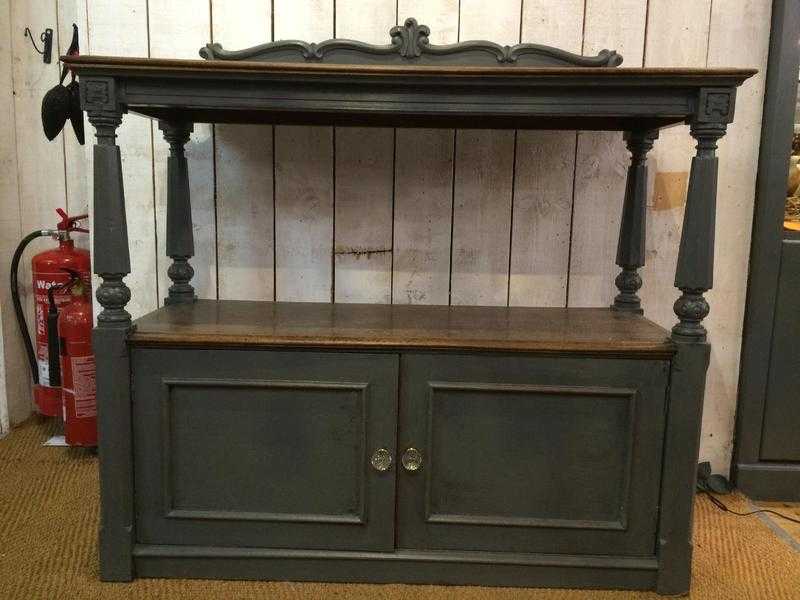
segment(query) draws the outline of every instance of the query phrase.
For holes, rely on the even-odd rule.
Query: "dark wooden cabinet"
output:
[[[618,587],[652,587],[657,575],[661,485],[669,378],[676,348],[664,330],[635,313],[598,309],[532,309],[197,301],[165,307],[137,321],[130,339],[137,570],[146,576],[173,573],[170,560],[187,566],[193,575],[250,577],[253,568],[274,578],[337,579],[347,572],[337,560],[358,569],[360,581],[428,581],[437,563],[448,565],[434,580],[455,584],[493,580],[476,565],[493,565],[509,585],[536,585],[546,582],[541,566],[582,569],[574,584],[603,585],[609,576]],[[307,568],[300,572],[280,568],[291,559]],[[234,558],[235,567],[223,567],[225,557]],[[201,563],[218,558],[207,570]]]
[[[396,549],[582,554],[654,555],[668,361],[539,357],[532,355],[389,353],[143,348],[132,352],[136,481],[137,540],[144,544],[390,551]]]
[[[101,579],[126,582],[136,576],[161,576],[655,589],[668,595],[688,592],[691,575],[691,521],[705,378],[710,349],[703,321],[711,309],[703,294],[712,288],[718,141],[734,118],[736,90],[755,71],[740,69],[616,69],[623,57],[607,49],[590,58],[535,44],[505,46],[478,40],[443,46],[430,43],[429,29],[408,18],[382,46],[347,40],[275,42],[233,53],[213,43],[200,50],[206,61],[81,56],[62,59],[80,78],[81,101],[97,136],[94,152],[94,271],[103,280],[95,293],[102,308],[94,334],[101,455]],[[186,145],[195,123],[463,128],[600,130],[622,132],[631,157],[622,205],[613,306],[604,308],[527,308],[268,303],[197,300],[192,284],[194,248]],[[154,118],[169,145],[166,241],[171,284],[164,307],[132,323],[124,277],[130,273],[121,154],[115,134],[126,112]],[[644,318],[639,294],[645,257],[647,158],[661,128],[688,123],[695,145],[676,272],[675,324],[669,332]]]

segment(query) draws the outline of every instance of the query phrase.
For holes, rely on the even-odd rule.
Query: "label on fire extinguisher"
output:
[[[45,359],[39,358],[37,360],[39,376],[39,381],[40,385],[45,386],[49,386],[49,361],[46,357]]]
[[[96,380],[95,359],[93,355],[85,356],[71,357],[71,363],[73,379],[73,388],[75,404],[75,414],[77,418],[84,418],[96,416]]]

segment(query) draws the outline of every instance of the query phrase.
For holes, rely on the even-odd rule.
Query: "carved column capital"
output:
[[[183,156],[185,144],[189,141],[193,128],[193,124],[185,122],[178,122],[159,120],[159,128],[162,132],[164,139],[169,143],[171,154]]]
[[[631,154],[631,166],[645,165],[647,154],[652,148],[659,135],[658,130],[636,130],[623,133],[627,148]]]
[[[690,132],[697,142],[696,147],[697,152],[696,155],[699,158],[714,158],[718,146],[717,142],[726,134],[727,124],[719,122],[695,122],[690,125]]]

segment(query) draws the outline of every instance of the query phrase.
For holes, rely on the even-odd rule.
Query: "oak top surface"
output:
[[[199,300],[195,303],[163,307],[137,320],[130,341],[135,345],[200,346],[259,346],[376,349],[463,349],[495,351],[668,356],[676,351],[666,330],[641,316],[602,308],[547,308],[349,304]]]
[[[79,56],[62,56],[61,61],[78,71],[104,67],[120,69],[120,71],[150,69],[161,71],[209,72],[220,71],[236,72],[245,71],[271,73],[320,73],[361,75],[451,75],[493,77],[503,77],[519,75],[554,76],[588,75],[612,78],[626,78],[632,75],[644,78],[669,76],[694,78],[699,77],[731,77],[745,79],[757,73],[757,69],[719,68],[712,69],[647,67],[643,68],[613,67],[562,67],[478,66],[392,65],[365,65],[311,62],[305,63],[244,60],[239,61],[109,56],[84,54]]]
[[[448,75],[468,77],[503,77],[514,76],[563,77],[587,76],[614,79],[626,79],[632,76],[650,79],[667,77],[682,78],[734,78],[743,80],[757,73],[756,69],[730,68],[679,68],[567,67],[493,66],[475,66],[393,65],[371,64],[362,65],[314,62],[303,63],[289,62],[209,60],[193,59],[173,59],[92,55],[62,56],[61,60],[78,72],[99,69],[115,69],[121,72],[131,71],[182,72],[188,73],[243,72],[316,74],[379,75],[423,75],[435,76]]]

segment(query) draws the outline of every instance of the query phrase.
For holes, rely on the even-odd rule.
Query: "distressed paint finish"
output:
[[[16,203],[18,208],[20,233],[12,242],[14,248],[20,237],[36,229],[53,227],[57,221],[56,208],[65,206],[66,192],[64,158],[64,145],[60,137],[49,142],[42,133],[41,100],[45,93],[58,82],[60,70],[55,60],[50,64],[44,64],[40,56],[31,50],[30,39],[20,34],[28,26],[36,37],[47,27],[54,28],[54,51],[58,46],[57,32],[54,26],[57,21],[57,5],[53,1],[45,3],[10,2],[10,27],[3,33],[7,38],[12,57],[11,72],[13,95],[13,118],[11,122],[15,128],[14,137],[16,141]],[[35,320],[31,283],[30,256],[52,245],[52,240],[41,238],[28,245],[27,258],[21,261],[19,278],[21,302],[30,329]],[[12,423],[19,422],[31,414],[30,391],[17,400],[11,400],[9,408]],[[8,215],[14,219],[14,209]]]
[[[4,273],[9,273],[11,258],[17,243],[22,236],[21,229],[18,179],[14,92],[12,70],[11,0],[0,0],[0,91],[0,161],[0,269]],[[0,344],[0,368],[6,373],[0,384],[0,429],[6,431],[11,423],[15,423],[27,417],[32,407],[29,369],[21,336],[18,329],[12,305],[9,286],[0,286],[0,323],[3,332]],[[27,284],[27,276],[24,270],[22,276]]]
[[[275,126],[275,296],[276,300],[332,301],[333,269],[333,196],[334,192],[333,165],[333,127],[287,126]],[[274,4],[274,39],[328,39],[334,36],[334,4],[332,0],[316,0],[303,4],[287,0],[276,0]]]
[[[394,266],[392,302],[414,304],[449,304],[449,284],[454,151],[452,131],[397,129],[396,149],[394,243]]]
[[[217,285],[220,299],[274,300],[274,192],[273,126],[219,124],[214,126],[214,169],[216,196],[216,212],[218,276]],[[212,40],[232,48],[246,47],[271,40],[271,6],[261,0],[212,0]]]
[[[515,156],[515,171],[509,282],[509,306],[566,306],[566,300],[570,249],[576,138],[576,132],[554,131],[518,131]],[[566,0],[556,3],[546,0],[523,1],[521,41],[546,44],[579,54],[582,49],[584,21],[584,0]]]
[[[392,272],[392,226],[394,202],[394,156],[395,134],[393,129],[380,128],[376,129],[338,127],[335,131],[335,185],[334,277],[335,302],[391,302]],[[388,30],[396,24],[396,0],[383,0],[366,4],[357,0],[338,0],[336,4],[336,37],[354,39],[376,44],[386,44]]]
[[[450,286],[451,290],[450,304],[508,305],[509,244],[497,242],[510,239],[515,139],[515,131],[493,131],[461,130],[456,132],[455,147],[454,196]],[[520,20],[520,0],[505,0],[488,5],[480,0],[461,1],[460,6],[459,40],[485,39],[511,45],[519,42]]]
[[[451,304],[494,306],[502,306],[508,303],[508,273],[512,191],[515,131],[504,131],[457,130],[456,137],[451,279]],[[502,245],[499,240],[507,240]]]
[[[427,130],[398,129],[396,138],[395,197],[393,232],[393,267],[392,302],[415,304],[449,304],[453,198],[454,131],[433,129]],[[440,44],[458,42],[458,0],[439,0],[422,2],[418,0],[398,0],[398,19],[413,16],[431,28],[430,42]]]

